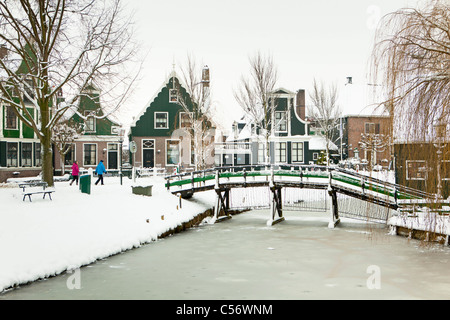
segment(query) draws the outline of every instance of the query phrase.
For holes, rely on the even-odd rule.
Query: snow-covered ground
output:
[[[52,199],[42,199],[42,195],[34,195],[31,202],[27,199],[23,202],[22,189],[12,183],[0,184],[0,291],[12,286],[50,276],[88,264],[100,259],[141,245],[156,240],[159,235],[189,220],[213,206],[214,195],[208,192],[196,195],[193,201],[182,200],[182,205],[180,210],[178,198],[165,190],[163,178],[154,177],[137,180],[134,185],[152,184],[153,188],[151,197],[132,194],[133,180],[124,177],[122,186],[118,177],[105,177],[105,185],[91,185],[91,194],[80,193],[79,187],[66,181],[56,182]]]

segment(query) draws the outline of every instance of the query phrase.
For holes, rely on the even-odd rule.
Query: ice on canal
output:
[[[387,227],[377,224],[369,224],[343,218],[341,224],[335,229],[328,228],[328,216],[321,213],[303,213],[287,212],[285,222],[268,227],[266,223],[269,214],[268,210],[255,210],[236,215],[231,219],[212,225],[206,224],[100,261],[69,273],[25,286],[2,295],[0,299],[446,299],[450,298],[450,281],[447,272],[450,255],[447,247],[389,235]]]

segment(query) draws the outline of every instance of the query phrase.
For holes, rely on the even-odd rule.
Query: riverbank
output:
[[[151,197],[132,194],[132,180],[125,178],[122,185],[117,177],[107,177],[104,185],[91,185],[91,194],[81,193],[77,185],[70,186],[68,181],[55,181],[55,192],[50,200],[39,195],[32,196],[32,202],[27,200],[23,201],[22,191],[17,185],[9,184],[0,186],[0,201],[2,207],[0,217],[0,292],[11,287],[49,277],[90,264],[98,260],[142,245],[183,229],[201,221],[197,216],[202,215],[213,207],[214,196],[211,192],[197,195],[190,201],[182,200],[180,209],[180,199],[167,192],[164,187],[164,180],[160,177],[152,177],[138,180],[140,184],[152,184],[153,188]]]

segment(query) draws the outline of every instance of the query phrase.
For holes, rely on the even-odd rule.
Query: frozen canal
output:
[[[327,229],[328,221],[325,215],[286,213],[286,221],[269,227],[265,223],[269,215],[268,211],[252,211],[235,216],[231,219],[214,225],[204,225],[125,253],[114,256],[78,270],[9,291],[0,296],[0,300],[11,299],[279,299],[450,299],[450,277],[448,273],[450,249],[439,245],[432,245],[398,236],[387,235],[387,229],[378,225],[369,226],[356,221],[345,220],[335,229]]]

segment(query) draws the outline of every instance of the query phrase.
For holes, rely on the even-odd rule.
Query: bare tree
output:
[[[214,149],[214,125],[212,121],[212,105],[209,74],[209,68],[206,66],[201,67],[192,55],[188,55],[186,64],[182,69],[182,80],[187,96],[182,94],[180,86],[178,84],[178,101],[184,110],[181,118],[180,116],[180,130],[187,135],[190,146],[183,145],[187,151],[190,149],[194,157],[193,161],[196,170],[201,170],[214,163],[214,159],[211,155]]]
[[[52,129],[68,109],[77,112],[77,101],[83,91],[90,82],[94,82],[96,86],[106,92],[120,94],[118,98],[108,100],[116,103],[114,108],[121,104],[133,79],[127,78],[127,73],[120,67],[135,55],[135,47],[132,42],[133,29],[129,19],[124,19],[122,13],[121,0],[81,0],[77,1],[57,0],[0,1],[0,39],[7,51],[7,55],[0,60],[0,101],[13,107],[20,120],[33,129],[41,143],[43,180],[53,186],[52,150],[51,145]],[[67,96],[64,103],[58,104],[58,96],[63,90]],[[39,117],[33,115],[29,108],[36,110]]]
[[[270,158],[270,153],[269,140],[271,133],[272,122],[274,118],[273,114],[276,107],[276,100],[272,95],[278,79],[277,69],[271,56],[264,56],[261,52],[257,52],[253,58],[250,58],[250,74],[249,78],[241,76],[240,86],[234,93],[235,99],[249,118],[264,137],[266,150],[266,157],[265,161],[268,162]]]
[[[338,96],[336,84],[332,84],[327,89],[323,83],[319,83],[314,79],[312,92],[310,93],[310,97],[312,104],[312,108],[310,108],[309,113],[318,128],[318,134],[324,137],[326,144],[326,156],[327,164],[329,164],[330,154],[330,148],[333,142],[333,135],[339,123],[339,119],[341,115],[340,109],[337,103]]]
[[[441,197],[442,187],[441,166],[449,157],[450,153],[444,151],[445,144],[448,151],[450,115],[450,7],[449,1],[439,0],[430,0],[420,7],[416,8],[405,8],[389,14],[382,18],[378,31],[372,61],[372,69],[374,81],[383,84],[385,99],[379,104],[390,112],[391,117],[393,140],[400,145],[398,151],[401,159],[393,159],[398,163],[396,167],[407,167],[406,159],[422,159],[425,166],[424,185],[417,184],[417,188],[424,188],[430,192],[436,192]],[[424,152],[424,148],[417,148],[418,141],[424,146],[429,145],[434,148],[428,149],[432,152]],[[410,167],[409,174],[415,171]],[[411,142],[417,146],[413,148]]]
[[[382,152],[386,150],[389,146],[389,137],[383,134],[367,133],[361,133],[361,139],[359,143],[360,148],[368,153],[368,168],[370,172],[376,163],[376,155],[378,152]]]
[[[386,99],[380,103],[392,116],[392,129],[396,129],[396,137],[405,140],[410,139],[426,141],[433,134],[433,124],[441,120],[449,123],[450,117],[450,75],[448,71],[450,67],[450,6],[448,1],[433,0],[428,2],[422,9],[405,8],[384,16],[377,32],[376,44],[373,51],[372,68],[374,80],[383,84]]]
[[[66,119],[60,121],[53,127],[52,134],[52,141],[54,145],[60,156],[61,165],[62,171],[62,175],[64,175],[64,171],[65,165],[64,160],[67,153],[72,150],[73,144],[78,137],[84,132],[83,125]]]

